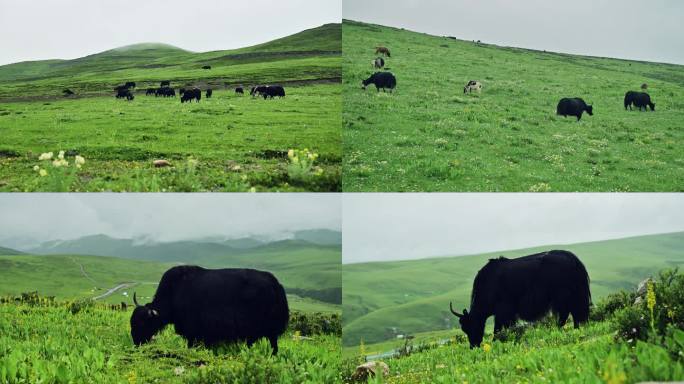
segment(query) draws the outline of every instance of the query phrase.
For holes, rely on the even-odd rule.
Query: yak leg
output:
[[[504,328],[507,328],[513,325],[515,321],[515,318],[512,309],[507,306],[500,306],[495,314],[495,320],[494,333],[496,334]]]
[[[272,349],[273,350],[272,355],[277,355],[278,351],[277,336],[270,336],[269,339]]]
[[[558,325],[561,329],[566,323],[569,315],[569,311],[565,310],[563,310],[558,312]]]

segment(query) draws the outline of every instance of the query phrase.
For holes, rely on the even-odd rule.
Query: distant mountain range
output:
[[[112,256],[124,258],[165,262],[175,262],[192,263],[202,260],[222,258],[232,255],[244,255],[258,251],[271,251],[288,248],[335,247],[341,246],[342,237],[340,232],[324,229],[315,229],[296,231],[284,240],[270,241],[260,237],[246,237],[226,240],[213,238],[167,242],[156,242],[143,239],[129,239],[115,238],[105,235],[92,235],[70,240],[56,240],[44,242],[36,246],[22,249],[25,253],[46,255],[55,254],[62,254]]]

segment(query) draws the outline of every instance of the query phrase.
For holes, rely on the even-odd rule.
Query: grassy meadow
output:
[[[155,337],[153,341],[140,347],[134,347],[130,335],[130,308],[126,311],[113,311],[98,305],[75,311],[68,305],[35,305],[8,303],[0,303],[0,383],[150,383],[154,382],[175,383],[330,383],[339,382],[340,350],[339,337],[333,334],[319,334],[304,336],[291,328],[279,338],[279,354],[272,357],[269,343],[262,339],[249,349],[243,344],[209,349],[203,347],[187,348],[185,341],[169,327]]]
[[[330,24],[257,46],[237,50],[196,53],[161,44],[142,44],[120,48],[77,59],[18,63],[0,67],[0,187],[0,191],[139,191],[143,192],[240,191],[338,191],[341,187],[341,151],[340,24]],[[213,88],[212,99],[202,98],[201,102],[181,104],[179,98],[145,96],[146,87],[159,87],[160,80],[169,80],[176,91],[182,87]],[[282,99],[267,100],[236,95],[233,88],[276,83],[283,84],[288,95]],[[287,156],[290,149],[307,150],[319,155],[312,164],[298,168]],[[40,153],[56,153],[64,150],[71,167],[56,169],[47,161],[39,161]],[[113,88],[127,81],[136,81],[135,100],[115,99]],[[79,170],[72,166],[75,155],[85,157],[85,163]],[[155,169],[153,160],[167,160],[172,166]],[[62,97],[62,91],[67,88],[76,93],[73,97]],[[48,172],[43,177],[34,169],[36,165]],[[212,65],[210,70],[200,69],[204,65]]]
[[[343,190],[348,191],[600,191],[682,191],[684,183],[684,159],[681,148],[684,137],[684,66],[571,55],[504,47],[412,32],[400,29],[343,20],[343,111],[344,171]],[[386,66],[397,78],[397,87],[392,94],[377,92],[372,85],[364,92],[360,83],[376,70],[371,66],[376,46],[388,46],[393,57],[385,58]],[[564,97],[580,97],[594,106],[594,116],[584,115],[581,122],[555,115],[557,102]],[[625,111],[623,105],[624,92],[639,89],[642,83],[648,83],[648,92],[656,105],[655,112]],[[471,78],[483,84],[482,93],[464,94],[463,87]]]
[[[291,315],[289,330],[279,339],[280,353],[272,357],[270,346],[265,340],[248,349],[245,345],[227,345],[216,348],[187,348],[185,341],[170,327],[142,347],[134,347],[130,334],[130,318],[133,304],[132,295],[135,291],[140,303],[151,301],[163,272],[183,262],[175,260],[154,260],[153,256],[167,252],[177,256],[190,242],[149,245],[145,259],[69,254],[34,255],[0,247],[0,383],[87,383],[217,383],[331,383],[340,381],[341,345],[341,305],[327,296],[321,297],[317,290],[340,292],[341,288],[340,263],[341,251],[339,247],[317,247],[310,244],[278,242],[241,250],[235,254],[209,256],[210,249],[224,249],[215,244],[198,242],[194,244],[202,258],[194,263],[210,267],[249,267],[272,271],[286,289]],[[125,242],[100,236],[69,241],[68,245],[75,248]],[[112,309],[111,304],[128,304],[127,309]]]
[[[592,299],[594,303],[609,294],[622,289],[634,289],[639,282],[663,268],[671,268],[684,263],[684,233],[674,233],[577,244],[555,245],[469,256],[435,258],[406,261],[348,264],[343,265],[343,343],[349,353],[357,351],[361,340],[369,351],[374,353],[387,352],[373,345],[380,342],[391,343],[395,347],[404,342],[396,339],[396,334],[413,335],[432,331],[424,336],[448,337],[458,325],[457,319],[449,311],[449,302],[453,301],[456,310],[469,307],[472,284],[477,271],[485,265],[487,260],[501,255],[512,258],[553,249],[564,249],[575,253],[585,265],[590,276]]]

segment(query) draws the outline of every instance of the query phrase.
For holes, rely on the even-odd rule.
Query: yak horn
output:
[[[453,310],[452,304],[450,301],[450,311],[456,316],[460,318],[464,315],[462,314],[460,314]]]
[[[135,291],[133,297],[133,302],[134,302],[136,306],[141,306],[137,301],[136,295]]]

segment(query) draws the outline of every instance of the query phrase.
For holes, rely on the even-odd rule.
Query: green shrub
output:
[[[634,302],[636,298],[636,294],[632,292],[620,291],[619,292],[610,294],[592,308],[590,314],[590,320],[595,321],[602,321],[611,318],[617,310],[631,306]]]
[[[303,336],[307,336],[323,334],[327,334],[341,336],[342,330],[341,318],[338,314],[308,313],[294,311],[290,313],[289,328],[293,331],[299,332]]]

